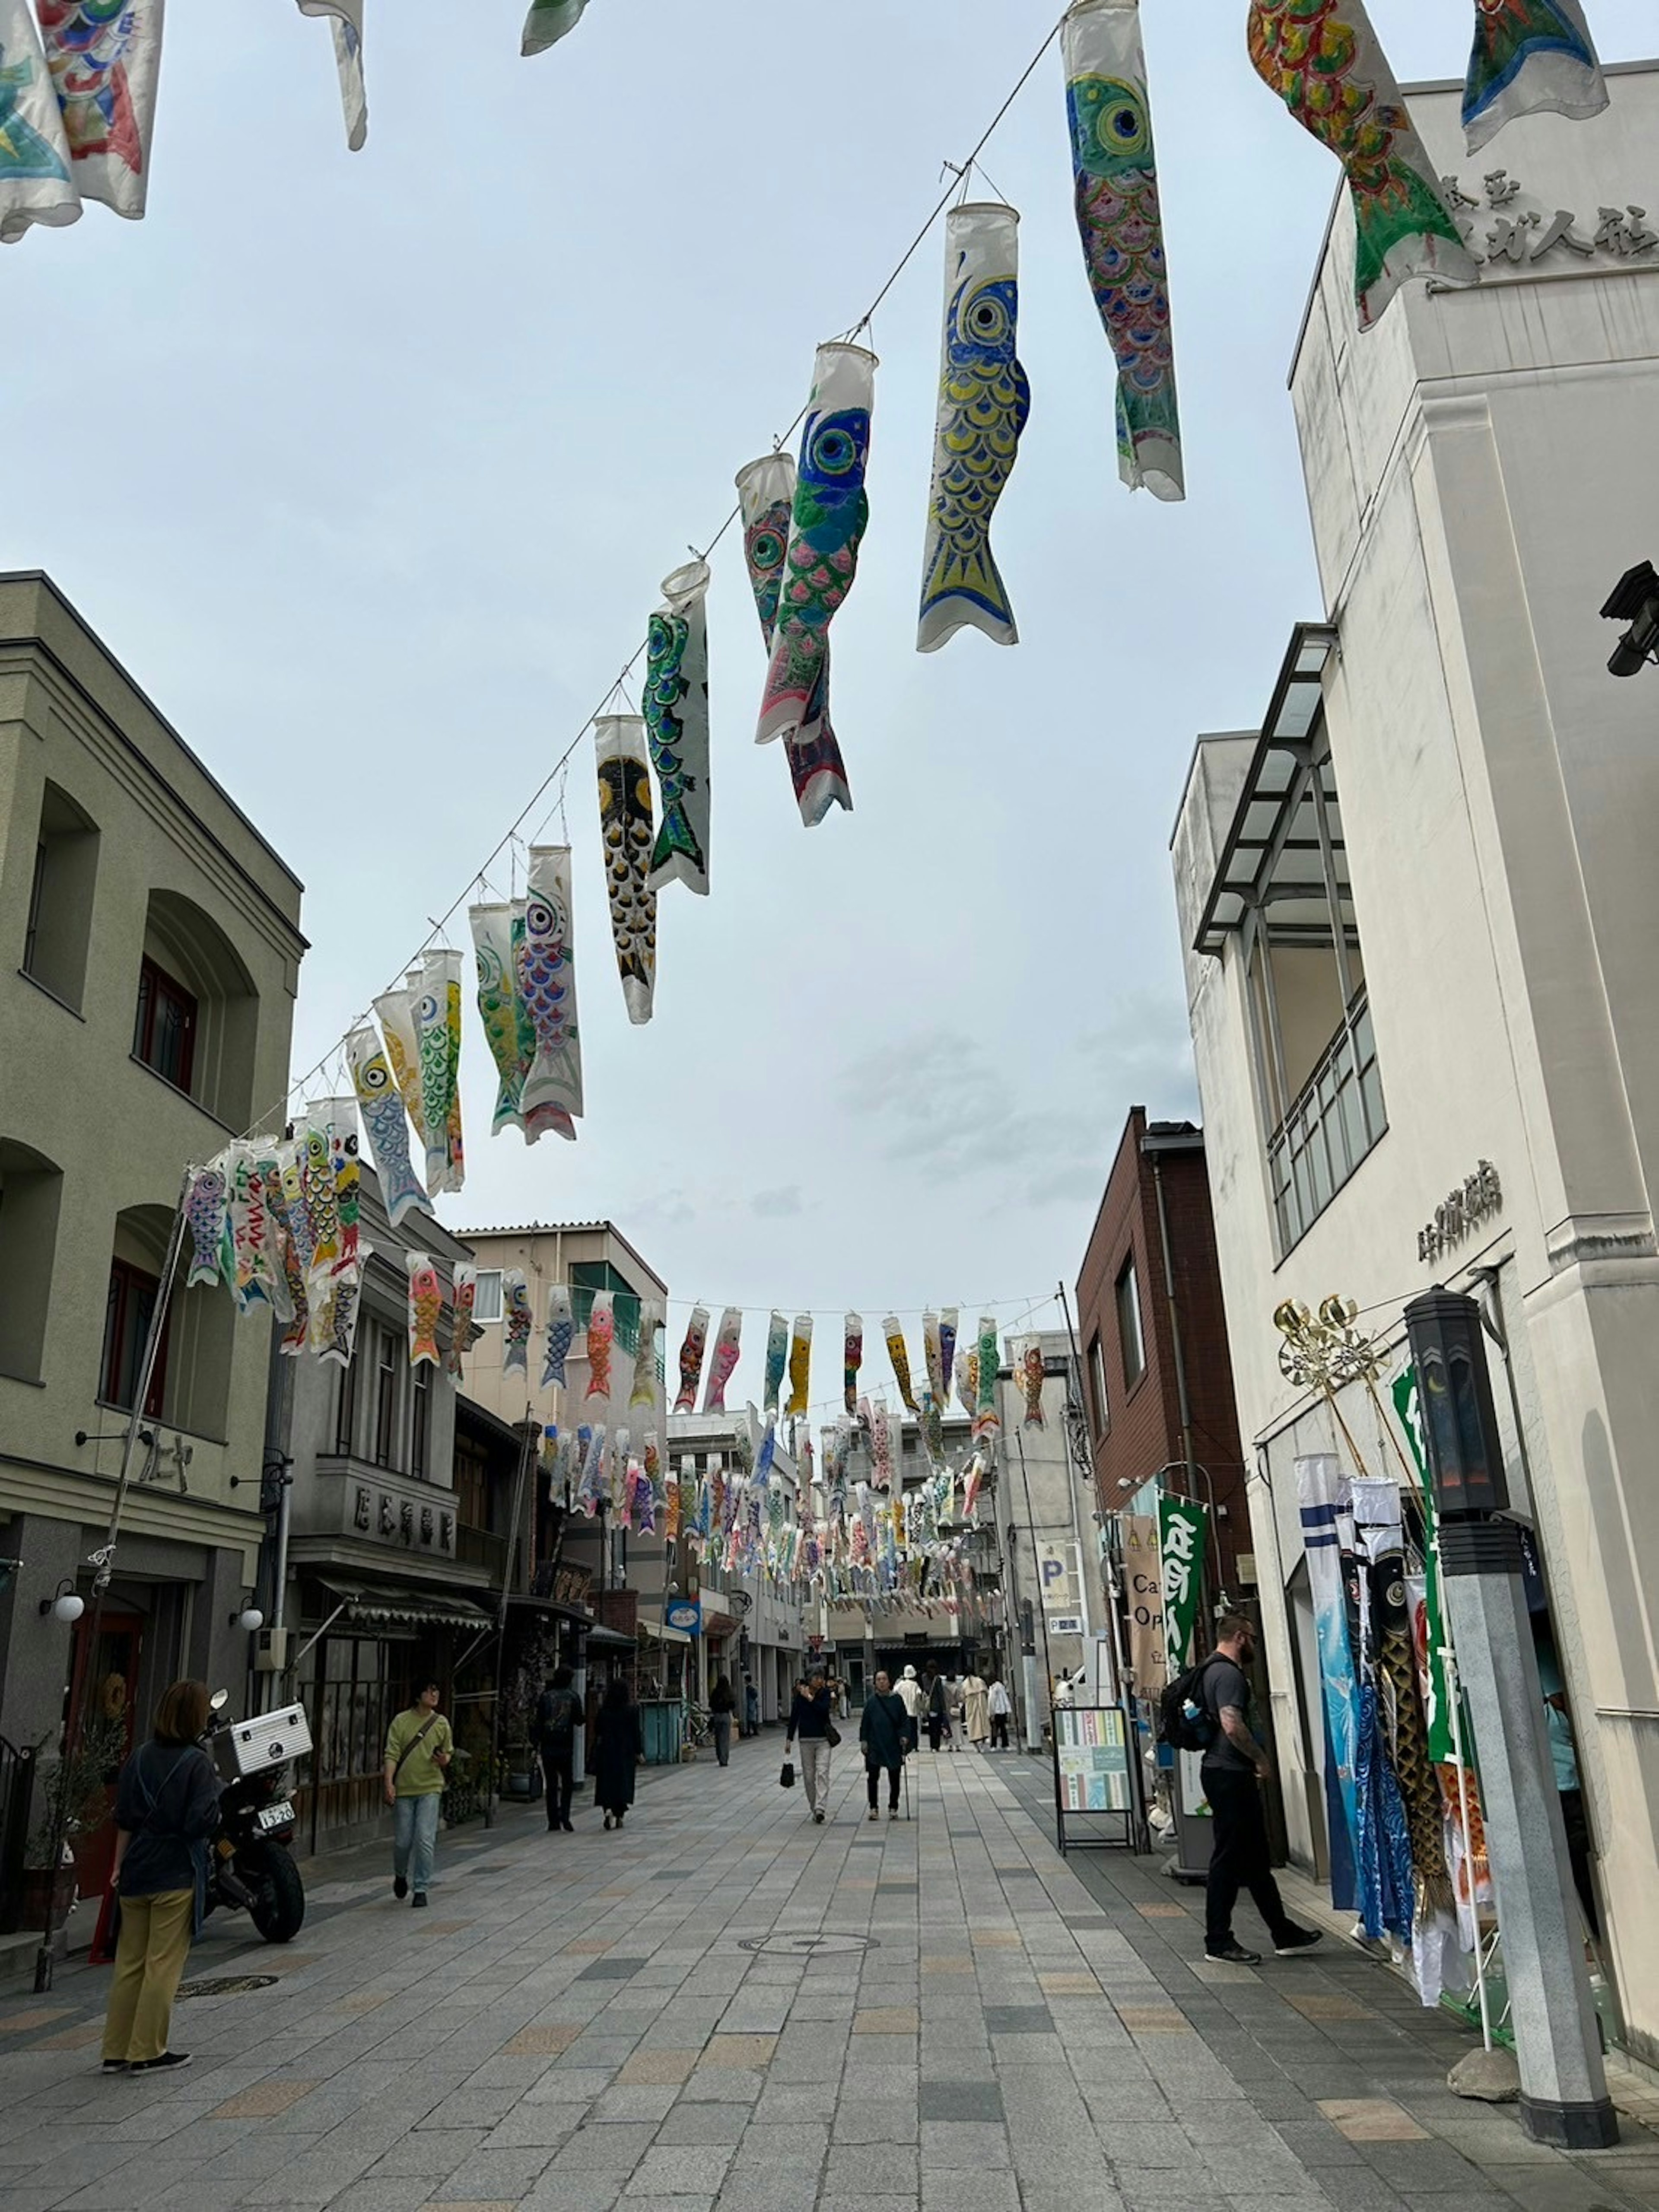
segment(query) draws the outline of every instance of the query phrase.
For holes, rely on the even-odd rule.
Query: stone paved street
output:
[[[638,2212],[1468,2212],[1518,2203],[1534,2212],[1619,2212],[1659,2204],[1659,2140],[1627,2122],[1620,2151],[1571,2160],[1529,2145],[1511,2113],[1454,2100],[1443,2076],[1468,2039],[1378,1966],[1348,1948],[1249,1971],[1206,1966],[1198,1899],[1116,1852],[1055,1854],[1045,1766],[1032,1759],[921,1756],[912,1769],[913,1823],[869,1827],[851,1741],[836,1756],[831,1822],[817,1829],[777,1781],[779,1743],[741,1744],[726,1773],[708,1763],[647,1777],[625,1832],[606,1836],[585,1805],[574,1837],[548,1838],[538,1809],[445,1837],[432,1911],[396,1906],[377,1854],[319,1865],[307,1925],[290,1953],[244,1942],[246,1923],[210,1923],[190,1974],[275,1973],[271,1987],[181,2002],[173,2039],[196,2062],[179,2075],[105,2079],[96,2071],[105,1971],[71,1967],[46,1999],[15,1992],[0,2002],[0,2209],[142,2207],[412,2212],[427,2206]]]

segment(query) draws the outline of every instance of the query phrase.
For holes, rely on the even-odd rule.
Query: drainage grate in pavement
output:
[[[738,1947],[749,1952],[775,1956],[797,1956],[851,1955],[880,1947],[877,1939],[849,1934],[834,1933],[816,1935],[787,1933],[741,1940]]]
[[[180,1984],[175,1993],[178,1999],[246,1993],[275,1985],[280,1978],[273,1975],[246,1975],[207,1978]]]

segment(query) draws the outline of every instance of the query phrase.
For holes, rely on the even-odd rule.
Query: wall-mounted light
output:
[[[229,1616],[230,1628],[249,1634],[255,1633],[264,1626],[264,1616],[260,1607],[250,1606],[239,1610]]]
[[[84,1600],[76,1592],[71,1578],[61,1580],[53,1596],[43,1598],[39,1601],[38,1610],[41,1617],[51,1616],[64,1625],[73,1624],[82,1617],[85,1610]]]

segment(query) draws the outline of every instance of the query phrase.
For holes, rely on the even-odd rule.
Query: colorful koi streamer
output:
[[[465,1179],[460,1132],[459,1082],[461,986],[459,954],[439,949],[428,953],[404,989],[385,994],[374,1002],[386,1039],[386,1058],[408,1113],[425,1151],[426,1189],[432,1195],[461,1189]]]
[[[678,1413],[694,1413],[706,1349],[709,1317],[708,1310],[700,1304],[693,1309],[678,1357],[679,1386],[673,1409]]]
[[[930,1308],[924,1310],[922,1320],[924,1365],[928,1390],[935,1405],[942,1404],[947,1395],[946,1370],[942,1361],[939,1318],[936,1311]]]
[[[453,1341],[445,1364],[447,1373],[458,1381],[463,1380],[465,1356],[483,1331],[473,1318],[476,1303],[477,1268],[469,1264],[457,1264],[454,1269],[453,1291],[454,1317]]]
[[[550,48],[575,28],[581,20],[589,0],[532,0],[522,33],[521,55],[529,58]]]
[[[994,1316],[984,1316],[980,1318],[975,1375],[975,1400],[971,1435],[976,1443],[999,1435],[1001,1425],[996,1395],[1000,1364],[1000,1348]]]
[[[888,1315],[884,1321],[884,1334],[892,1370],[904,1407],[912,1413],[919,1412],[914,1389],[910,1364],[901,1322],[896,1316]]]
[[[1018,315],[1018,213],[1000,204],[972,204],[952,209],[946,219],[945,316],[931,493],[917,650],[931,653],[965,625],[977,628],[996,644],[1018,643],[1016,619],[989,542],[992,518],[1017,459],[1018,442],[1030,412],[1030,386],[1016,353]]]
[[[806,723],[823,667],[828,629],[854,581],[859,548],[869,517],[866,479],[877,356],[862,348],[838,341],[818,348],[798,467],[771,656],[757,730],[757,744],[796,732]]]
[[[411,1249],[405,1253],[404,1261],[408,1276],[408,1334],[410,1364],[429,1364],[438,1365],[441,1359],[436,1335],[443,1304],[441,1284],[434,1261],[427,1253]]]
[[[530,849],[523,934],[514,938],[517,993],[534,1039],[534,1055],[524,1079],[519,1104],[527,1139],[532,1143],[549,1128],[574,1141],[575,1119],[583,1114],[583,1087],[574,973],[570,848],[536,846]]]
[[[773,647],[796,482],[796,468],[792,456],[779,453],[763,456],[739,471],[736,482],[744,534],[745,561],[768,654]],[[817,827],[833,805],[852,811],[850,787],[841,751],[829,719],[830,647],[826,637],[818,678],[799,729],[782,737],[793,790],[804,826]]]
[[[0,0],[0,243],[15,243],[33,223],[59,228],[78,220],[82,210],[62,111],[28,0]]]
[[[661,1304],[652,1298],[641,1302],[629,1406],[653,1408],[657,1401],[657,1336],[664,1323]]]
[[[979,1358],[977,1349],[959,1351],[956,1356],[954,1376],[957,1396],[963,1408],[971,1417],[976,1415],[978,1408]]]
[[[608,1291],[594,1292],[586,1328],[586,1343],[589,1371],[586,1398],[609,1401],[611,1393],[611,1366],[615,1330],[613,1295]]]
[[[566,1385],[566,1362],[574,1340],[574,1325],[569,1285],[562,1284],[554,1285],[550,1292],[541,1386],[542,1389]]]
[[[127,219],[141,219],[145,210],[163,23],[162,0],[35,0],[42,46],[56,90],[70,156],[73,181],[82,199],[100,202]]]
[[[647,882],[653,842],[651,781],[646,759],[645,720],[635,715],[603,715],[595,723],[600,823],[613,940],[629,1018],[637,1026],[649,1022],[653,1012],[656,959],[656,898]]]
[[[407,1113],[386,1049],[372,1027],[355,1029],[346,1040],[346,1053],[362,1125],[366,1132],[389,1221],[395,1226],[410,1209],[428,1206],[428,1194],[410,1162]]]
[[[1041,1429],[1046,1426],[1042,1397],[1045,1373],[1044,1354],[1040,1340],[1032,1338],[1025,1343],[1019,1354],[1017,1374],[1024,1402],[1023,1426],[1030,1429]]]
[[[517,989],[514,940],[515,919],[521,925],[522,909],[506,902],[471,906],[468,911],[477,972],[477,1002],[499,1081],[490,1132],[495,1135],[509,1127],[524,1127],[521,1103],[524,1083],[535,1052],[534,1034]]]
[[[1524,115],[1553,112],[1579,121],[1601,113],[1609,105],[1609,94],[1580,0],[1476,0],[1474,40],[1462,109],[1468,153],[1476,154],[1510,121]]]
[[[809,1313],[796,1316],[788,1357],[789,1397],[783,1411],[791,1417],[805,1415],[808,1409],[810,1392],[810,1360],[814,1318]]]
[[[702,1409],[704,1414],[725,1412],[725,1392],[738,1364],[740,1352],[742,1316],[740,1309],[728,1308],[723,1311],[709,1366]]]
[[[858,1403],[858,1378],[863,1355],[863,1325],[860,1315],[850,1311],[845,1316],[843,1361],[844,1404],[848,1416],[856,1416]]]
[[[362,59],[362,0],[297,0],[301,14],[330,18],[348,149],[352,152],[361,150],[367,138],[368,112]]]
[[[518,1269],[504,1270],[501,1280],[504,1326],[502,1373],[517,1372],[527,1376],[529,1345],[533,1328],[533,1316],[528,1284],[524,1272]]]
[[[191,1244],[191,1259],[186,1279],[186,1288],[223,1280],[222,1251],[227,1225],[227,1180],[217,1163],[197,1170],[185,1201],[185,1216]]]
[[[955,1352],[957,1334],[958,1311],[957,1308],[945,1308],[941,1314],[939,1327],[941,1387],[936,1395],[942,1410],[947,1403],[955,1371]]]
[[[1301,125],[1339,158],[1348,180],[1356,225],[1355,289],[1359,328],[1372,328],[1404,283],[1426,277],[1453,284],[1479,282],[1480,270],[1464,243],[1362,0],[1251,0],[1247,42],[1253,67]]]
[[[779,1411],[781,1387],[788,1359],[789,1344],[788,1325],[783,1315],[774,1309],[769,1317],[764,1368],[763,1407],[763,1412],[775,1413]]]
[[[1062,46],[1075,183],[1076,216],[1096,307],[1118,366],[1115,416],[1120,477],[1133,489],[1144,488],[1166,501],[1184,499],[1184,475],[1172,348],[1168,281],[1138,0],[1076,0],[1063,21]]]
[[[704,896],[708,891],[708,839],[710,824],[708,662],[706,603],[712,573],[706,561],[698,558],[672,572],[662,583],[663,604],[650,617],[643,703],[648,744],[662,800],[662,815],[652,850],[647,888],[653,895],[677,880]]]

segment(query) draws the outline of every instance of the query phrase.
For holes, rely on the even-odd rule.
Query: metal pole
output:
[[[94,1657],[105,1594],[112,1577],[113,1561],[146,1401],[151,1387],[185,1229],[185,1207],[196,1170],[188,1165],[184,1172],[142,1358],[104,1546],[90,1556],[95,1569],[92,1608],[84,1635],[89,1665]],[[48,1992],[53,1985],[56,1887],[67,1833],[70,1812],[67,1782],[84,1728],[88,1699],[85,1683],[79,1711],[72,1711],[72,1668],[70,1683],[66,1685],[57,1806],[52,1826],[45,1918],[35,1963],[33,1988],[36,1994]]]
[[[495,1686],[492,1706],[489,1761],[483,1800],[484,1827],[492,1828],[500,1744],[500,1724],[504,1691],[503,1673],[506,1630],[528,1469],[541,1431],[539,1424],[530,1419],[527,1403],[514,1486],[512,1513],[498,1606],[495,1660]]]
[[[1164,1185],[1160,1157],[1155,1152],[1152,1157],[1176,1387],[1178,1414],[1183,1463],[1193,1464],[1192,1425],[1184,1348],[1176,1288]]]

